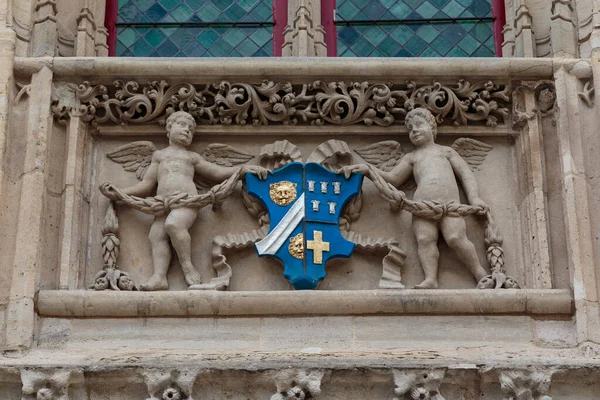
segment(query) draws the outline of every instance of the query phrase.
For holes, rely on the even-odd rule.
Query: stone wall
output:
[[[327,59],[318,1],[289,1],[282,59],[108,59],[103,1],[0,0],[0,249],[0,347],[0,397],[4,399],[391,399],[596,399],[600,390],[600,311],[598,307],[599,212],[597,105],[593,97],[600,73],[597,0],[507,0],[502,59]],[[204,207],[191,229],[193,263],[202,276],[202,290],[190,290],[176,256],[168,274],[168,291],[97,290],[99,275],[115,288],[124,275],[140,286],[154,273],[148,235],[154,214],[109,201],[97,188],[106,180],[121,188],[140,182],[133,169],[115,158],[115,151],[136,141],[145,141],[142,148],[166,148],[165,118],[176,109],[191,112],[198,124],[192,150],[223,166],[222,156],[209,146],[218,142],[234,148],[246,163],[272,169],[280,161],[315,161],[333,169],[370,160],[364,149],[376,143],[398,141],[405,152],[414,151],[403,119],[414,106],[429,109],[438,120],[438,144],[478,143],[473,174],[503,240],[492,249],[484,214],[466,216],[467,232],[481,261],[501,257],[507,274],[521,288],[475,289],[477,283],[444,240],[440,240],[439,289],[411,289],[424,278],[410,213],[391,208],[377,185],[366,179],[360,198],[344,211],[341,232],[358,246],[352,257],[327,262],[327,275],[316,291],[294,291],[277,260],[257,257],[252,246],[270,228],[265,211],[242,194],[245,189],[238,183],[220,208]],[[144,200],[147,207],[164,207],[162,200],[150,196]],[[414,186],[401,187],[411,200]]]

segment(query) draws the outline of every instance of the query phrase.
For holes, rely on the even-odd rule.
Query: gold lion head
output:
[[[300,260],[304,259],[304,240],[303,233],[300,233],[295,236],[291,238],[288,246],[288,250],[291,255],[295,258]]]
[[[285,206],[290,204],[296,199],[297,191],[296,193],[297,184],[287,181],[281,181],[276,183],[270,184],[270,197],[273,202],[280,206]]]

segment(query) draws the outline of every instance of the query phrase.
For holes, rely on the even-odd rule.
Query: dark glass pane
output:
[[[117,55],[186,57],[203,56],[272,56],[272,40],[273,30],[272,25],[232,26],[234,22],[272,23],[272,0],[119,0]],[[139,23],[151,23],[146,26]]]
[[[475,57],[491,57],[495,55],[491,13],[491,0],[337,0],[337,16],[338,56],[376,57],[438,57],[442,56]]]

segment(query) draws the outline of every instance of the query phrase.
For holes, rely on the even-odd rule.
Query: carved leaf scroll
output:
[[[421,85],[411,81],[405,83],[335,82],[316,81],[300,85],[293,85],[289,82],[265,81],[261,84],[221,82],[203,85],[184,83],[170,84],[166,81],[153,81],[143,85],[135,81],[118,80],[110,87],[83,82],[75,91],[81,104],[77,110],[84,120],[96,124],[110,122],[118,124],[158,122],[163,123],[170,113],[181,110],[191,113],[201,125],[252,125],[256,126],[273,124],[348,125],[357,124],[387,126],[397,123],[402,123],[407,112],[416,107],[426,108],[432,112],[439,124],[443,123],[456,125],[483,124],[491,127],[506,121],[510,100],[507,86],[489,81],[470,82],[460,79],[455,86],[448,86],[436,81],[428,85]]]

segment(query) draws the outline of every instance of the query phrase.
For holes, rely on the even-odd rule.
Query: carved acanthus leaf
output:
[[[439,392],[439,388],[445,375],[445,370],[439,369],[434,370],[393,370],[394,378],[394,382],[396,386],[394,391],[396,395],[401,396],[393,400],[417,400],[421,399],[434,400],[444,400],[444,398]]]
[[[506,395],[503,400],[553,400],[547,394],[549,390],[554,371],[550,369],[536,369],[531,371],[525,370],[505,370],[499,371],[499,377],[501,388]]]
[[[316,370],[308,371],[302,370],[298,371],[290,370],[280,372],[275,378],[277,391],[271,398],[271,400],[299,400],[317,398],[321,393],[321,383],[324,377],[325,372],[321,370]]]
[[[134,123],[163,122],[172,111],[182,110],[190,112],[201,125],[263,125],[274,124],[349,125],[358,124],[387,126],[402,122],[407,112],[416,107],[426,108],[432,112],[440,124],[444,122],[459,125],[481,123],[491,127],[505,122],[510,101],[507,86],[495,84],[491,81],[469,82],[461,79],[456,86],[447,86],[436,81],[428,85],[419,85],[411,81],[404,84],[357,82],[332,82],[316,81],[310,84],[296,85],[286,82],[265,81],[259,85],[224,81],[203,86],[186,83],[170,84],[165,81],[156,81],[141,85],[135,81],[114,81],[114,88],[101,85],[92,86],[88,81],[78,87],[77,92],[84,120],[97,124],[108,122],[125,124]]]

